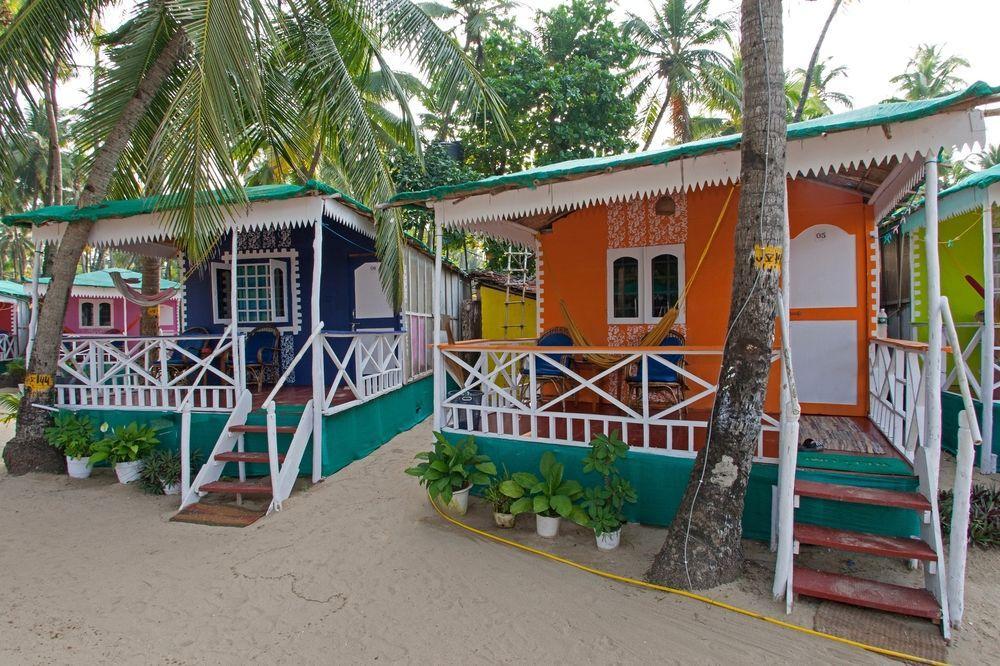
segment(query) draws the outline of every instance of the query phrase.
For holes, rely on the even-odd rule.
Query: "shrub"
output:
[[[978,484],[973,486],[971,493],[968,541],[983,548],[1000,546],[1000,489]],[[940,492],[939,499],[939,510],[943,533],[950,534],[951,526],[950,522],[953,504],[953,492],[949,490]]]
[[[51,445],[65,455],[72,458],[83,458],[92,456],[94,444],[96,436],[95,429],[89,417],[72,412],[60,412],[55,415],[53,425],[44,430],[46,437]]]
[[[553,453],[546,451],[541,458],[539,468],[541,480],[531,473],[519,472],[512,474],[511,479],[501,483],[501,491],[513,500],[511,507],[511,514],[532,513],[548,517],[560,517],[569,519],[582,525],[586,524],[586,514],[575,503],[583,494],[583,487],[576,480],[564,480],[564,466],[557,461]]]
[[[111,434],[94,444],[91,462],[95,464],[106,460],[112,464],[138,461],[144,458],[154,450],[159,444],[159,430],[151,425],[139,425],[135,421],[124,426],[110,429]]]
[[[486,455],[479,454],[474,438],[470,437],[465,438],[453,445],[440,432],[434,432],[436,439],[433,450],[419,453],[414,458],[424,461],[404,471],[408,474],[417,477],[421,485],[426,487],[432,499],[440,497],[445,504],[450,503],[454,491],[461,490],[472,485],[485,485],[489,483],[489,477],[496,474],[496,467]]]

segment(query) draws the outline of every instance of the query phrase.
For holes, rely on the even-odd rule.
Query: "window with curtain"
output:
[[[236,285],[236,294],[238,313],[238,323],[243,324],[277,323],[287,322],[289,318],[289,304],[288,279],[289,260],[283,258],[258,261],[239,262],[237,266]],[[223,323],[231,319],[230,305],[231,271],[227,265],[215,264],[213,281],[215,314],[215,323]]]
[[[108,302],[100,302],[98,305],[98,327],[108,327],[112,326],[112,305]]]
[[[613,261],[613,317],[618,318],[634,318],[639,317],[639,262],[637,258],[631,257],[621,257]]]
[[[92,328],[95,327],[94,308],[95,304],[92,302],[86,301],[80,303],[80,327]]]
[[[670,254],[659,254],[652,258],[650,264],[650,285],[652,317],[661,318],[677,303],[679,296],[679,264],[677,256]]]

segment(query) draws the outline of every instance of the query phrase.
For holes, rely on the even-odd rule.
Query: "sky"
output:
[[[835,64],[847,66],[849,76],[839,82],[838,89],[852,96],[855,106],[874,104],[896,93],[888,79],[904,70],[909,59],[921,43],[943,44],[947,53],[964,57],[971,65],[958,73],[969,82],[983,80],[995,85],[1000,84],[1000,59],[997,55],[997,27],[1000,23],[1000,0],[845,0],[833,22],[824,43],[821,57],[833,56]],[[805,66],[834,0],[784,0],[784,64],[786,69]],[[82,103],[89,84],[89,70],[83,77],[67,82],[60,92],[60,102],[68,107]],[[645,0],[618,0],[620,18],[630,12],[649,17],[649,2]],[[561,0],[526,0],[517,11],[527,20],[538,9],[547,9],[559,4]],[[103,20],[106,28],[116,27],[133,3],[123,2],[120,7],[110,11]],[[712,0],[711,8],[714,13],[738,12],[740,3],[735,0]],[[1000,116],[987,119],[988,142],[1000,144]],[[89,56],[83,51],[78,61],[88,64]],[[405,69],[405,62],[398,60],[393,65]]]

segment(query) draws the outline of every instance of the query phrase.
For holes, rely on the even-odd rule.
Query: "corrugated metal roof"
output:
[[[136,289],[140,289],[142,276],[139,272],[121,268],[111,268],[107,269],[78,274],[74,278],[73,286],[82,287],[115,288],[110,273],[118,273]],[[179,283],[161,278],[160,283],[160,290],[180,287]],[[47,277],[40,277],[38,280],[40,284],[47,284],[52,279]]]

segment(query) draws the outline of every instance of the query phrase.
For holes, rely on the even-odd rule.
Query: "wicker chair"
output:
[[[269,325],[262,325],[251,330],[246,339],[247,357],[252,359],[252,350],[256,348],[256,362],[246,362],[246,374],[248,383],[256,382],[258,392],[262,391],[264,383],[267,382],[269,373],[276,382],[280,372],[281,347],[280,349],[281,334],[276,327]]]
[[[665,401],[657,403],[661,410],[684,401],[687,388],[682,375],[676,370],[651,359],[647,363],[649,374],[647,388],[651,398],[656,393],[664,394],[669,398]],[[641,363],[631,364],[625,379],[629,403],[638,410],[642,402],[643,381]],[[685,338],[678,330],[670,330],[658,346],[667,347],[685,346]],[[684,367],[685,361],[683,354],[660,354],[658,357],[678,367]],[[679,415],[681,419],[686,418],[686,408],[681,408]]]

